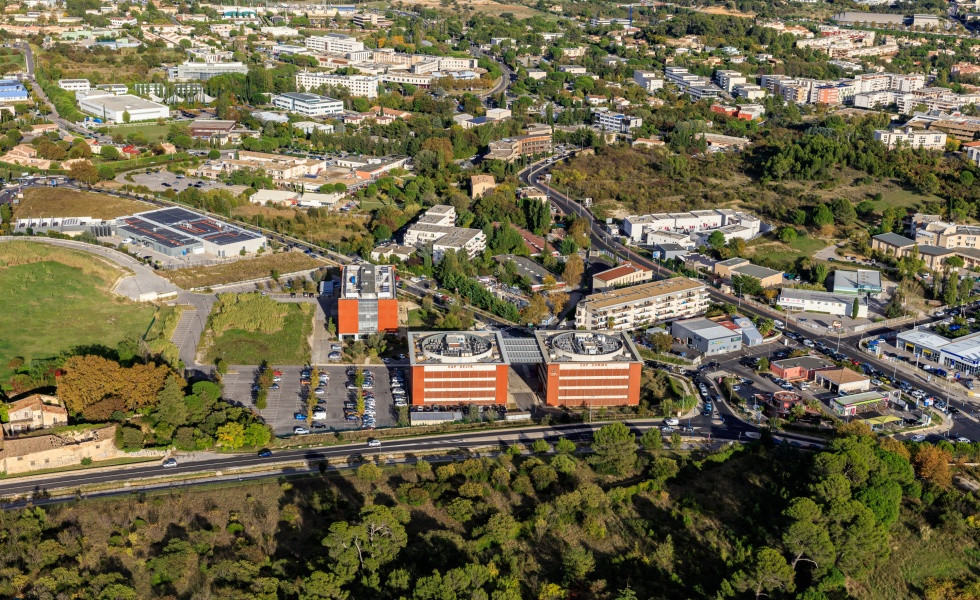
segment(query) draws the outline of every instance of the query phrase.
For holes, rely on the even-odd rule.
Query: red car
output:
[[[282,371],[277,369],[278,370],[274,370],[273,372],[275,376],[282,376],[283,374],[283,372]]]

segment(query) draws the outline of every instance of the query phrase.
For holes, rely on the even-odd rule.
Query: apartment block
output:
[[[305,39],[305,46],[312,51],[320,53],[345,54],[362,51],[365,49],[363,42],[359,41],[353,37],[340,34],[329,34],[321,36],[312,36]]]
[[[452,206],[444,205],[436,205],[431,208],[412,225],[407,228],[405,232],[403,242],[405,246],[420,247],[426,244],[432,244],[433,260],[437,262],[450,250],[465,252],[472,257],[486,249],[486,237],[481,229],[455,227],[456,211]]]
[[[593,124],[602,129],[608,131],[625,134],[629,133],[631,129],[642,126],[642,118],[609,111],[600,111],[593,112]]]
[[[633,81],[648,92],[652,93],[664,87],[664,79],[659,72],[638,70],[634,70],[633,75]]]
[[[627,331],[671,320],[702,315],[708,307],[708,293],[705,284],[688,278],[681,277],[657,281],[590,295],[578,303],[576,310],[576,326],[588,329]]]
[[[304,90],[316,89],[322,86],[347,88],[351,95],[368,98],[376,98],[378,94],[378,85],[381,79],[377,76],[359,75],[335,75],[324,73],[302,71],[295,74],[297,89]]]
[[[748,78],[739,71],[729,70],[716,70],[714,76],[715,80],[719,87],[723,89],[728,93],[732,93],[736,85],[743,85],[748,84]]]

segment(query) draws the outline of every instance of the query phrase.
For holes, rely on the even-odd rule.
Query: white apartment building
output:
[[[576,308],[576,327],[592,330],[608,330],[627,331],[668,321],[703,315],[709,304],[706,284],[684,277],[677,277],[589,295],[579,302]]]
[[[946,146],[947,135],[943,132],[916,130],[908,127],[903,130],[875,130],[874,135],[875,140],[884,143],[888,149],[893,149],[901,143],[915,149],[924,148],[928,150],[944,150]]]
[[[854,107],[872,109],[886,106],[896,102],[896,97],[901,94],[891,90],[884,90],[882,91],[874,91],[855,94],[853,100]]]
[[[967,144],[966,146],[965,144],[967,157],[970,162],[971,162],[975,165],[980,166],[980,147]]]
[[[380,80],[378,76],[353,75],[347,76],[303,71],[296,74],[296,88],[303,90],[308,90],[317,88],[321,86],[331,86],[342,87],[348,90],[352,96],[358,96],[368,98],[376,98],[378,94],[378,84]]]
[[[426,244],[432,244],[433,260],[438,263],[448,250],[465,251],[472,257],[482,252],[486,247],[486,237],[482,230],[468,228],[456,227],[455,222],[457,214],[454,207],[447,205],[437,205],[432,207],[405,231],[403,242],[404,246],[420,247]]]
[[[365,50],[364,44],[353,37],[340,34],[328,34],[321,36],[312,36],[305,39],[305,46],[312,51],[320,53],[341,54],[346,54]]]
[[[714,75],[717,85],[729,93],[732,93],[736,85],[744,85],[748,84],[748,78],[740,72],[732,70],[717,70]]]
[[[332,98],[309,93],[297,92],[290,92],[272,96],[272,106],[291,112],[311,117],[321,117],[339,115],[343,114],[344,108],[343,102]]]
[[[57,82],[59,87],[64,90],[73,92],[82,91],[87,91],[91,89],[91,85],[88,79],[61,79]]]
[[[651,93],[663,88],[664,84],[664,80],[659,73],[651,71],[634,70],[633,75],[634,82],[648,92]]]

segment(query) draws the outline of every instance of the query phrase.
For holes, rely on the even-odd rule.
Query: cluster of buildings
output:
[[[951,373],[955,372],[973,375],[980,374],[980,333],[974,333],[951,340],[920,327],[898,333],[896,339],[896,347],[902,349],[915,355],[936,362]]]
[[[820,291],[792,288],[782,288],[776,304],[789,312],[813,312],[853,318],[868,318],[868,298],[883,293],[880,271],[863,269],[853,270],[838,269],[834,273],[830,291]]]
[[[417,248],[427,244],[431,244],[433,261],[438,263],[447,251],[465,252],[472,257],[482,252],[486,247],[486,236],[482,230],[455,226],[457,215],[455,208],[448,205],[437,205],[430,208],[405,230],[403,241],[404,245]]]
[[[911,238],[895,233],[884,233],[872,237],[872,250],[897,259],[910,255],[914,255],[923,261],[925,267],[935,271],[942,270],[947,259],[956,256],[963,260],[965,268],[972,269],[980,267],[980,249],[977,244],[980,239],[980,226],[953,223],[942,220],[940,216],[917,213],[913,216],[911,228]]]
[[[715,98],[719,96],[722,91],[720,87],[712,83],[710,79],[696,74],[690,73],[686,67],[667,66],[665,69],[665,80],[675,85],[684,93],[690,95],[693,99],[698,100],[705,98]]]
[[[629,215],[622,220],[622,231],[629,239],[631,243],[653,245],[668,243],[678,244],[686,248],[693,248],[700,245],[705,245],[709,236],[716,231],[720,231],[727,241],[734,238],[751,239],[766,231],[768,227],[756,216],[732,209],[713,209],[676,213],[657,213],[645,215]]]
[[[875,32],[866,30],[842,29],[831,27],[824,27],[820,29],[819,36],[806,39],[799,39],[795,42],[797,47],[818,50],[833,58],[852,58],[888,55],[897,53],[899,49],[897,44],[892,40],[886,38],[883,44],[875,45]]]
[[[724,317],[710,318],[698,317],[672,322],[671,327],[671,336],[688,348],[696,351],[705,356],[710,356],[724,354],[741,350],[743,346],[756,346],[763,343],[763,337],[753,323],[745,317],[735,317],[731,319]]]
[[[488,152],[484,155],[484,159],[491,160],[500,160],[506,162],[513,162],[523,157],[530,157],[542,154],[551,154],[553,147],[551,131],[546,129],[539,131],[533,131],[523,135],[490,142],[488,146]]]
[[[498,332],[408,332],[411,398],[413,405],[457,405],[462,404],[505,405],[508,400],[508,383],[511,365],[536,366],[547,406],[594,407],[635,405],[639,404],[642,360],[631,339],[626,334],[594,331],[537,331],[534,339],[506,339]]]

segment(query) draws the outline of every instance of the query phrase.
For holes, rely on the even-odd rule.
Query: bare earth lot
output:
[[[159,272],[161,275],[183,289],[188,289],[212,286],[267,277],[274,270],[281,274],[317,269],[326,265],[324,261],[308,256],[302,252],[290,251],[273,254],[267,254],[251,259],[245,259],[214,266],[193,267]]]
[[[13,207],[15,219],[37,217],[90,217],[98,219],[111,219],[153,209],[152,205],[138,201],[95,193],[57,187],[32,187],[24,190],[24,199]]]

